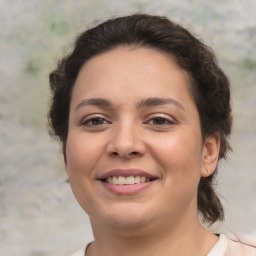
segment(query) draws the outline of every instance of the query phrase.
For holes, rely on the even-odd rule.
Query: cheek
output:
[[[189,181],[189,179],[196,177],[198,179],[200,178],[202,159],[202,151],[200,142],[201,138],[201,134],[197,132],[193,132],[181,132],[176,134],[170,135],[167,139],[166,137],[160,138],[156,141],[152,140],[151,143],[151,151],[154,155],[158,162],[164,170],[164,175],[172,179],[174,176],[182,182]]]
[[[157,164],[157,168],[161,171],[162,179],[161,187],[157,197],[157,202],[162,205],[158,208],[164,209],[164,214],[172,216],[178,216],[187,210],[188,204],[192,207],[196,208],[197,190],[200,178],[201,162],[201,146],[199,145],[200,137],[195,133],[186,133],[181,132],[179,133],[171,134],[164,138],[164,136],[160,137],[155,140],[151,139],[150,150],[153,158]]]
[[[92,136],[86,136],[83,134],[78,135],[70,133],[67,140],[66,150],[67,160],[67,171],[69,176],[70,184],[72,190],[78,202],[83,209],[89,214],[93,204],[93,200],[92,200],[94,193],[93,183],[95,179],[95,171],[97,168],[100,157],[102,153],[102,146],[99,140]]]
[[[83,135],[78,136],[72,133],[68,136],[66,149],[67,161],[67,165],[68,171],[70,176],[80,176],[80,178],[87,177],[91,175],[96,166],[104,148],[103,144],[99,138],[98,139],[93,136],[87,136]]]

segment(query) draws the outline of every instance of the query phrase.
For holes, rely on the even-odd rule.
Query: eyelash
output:
[[[86,117],[80,122],[81,126],[93,127],[97,127],[97,126],[101,127],[103,125],[112,123],[110,121],[106,120],[106,118],[100,115],[94,114],[96,115],[91,115]],[[149,124],[155,127],[163,127],[170,126],[176,124],[176,121],[172,120],[169,119],[160,115],[156,115],[153,117],[147,118],[147,120],[143,123],[145,124]],[[156,123],[156,121],[161,122],[160,124],[158,123]],[[100,122],[100,123],[97,122],[101,121]],[[95,122],[97,123],[94,123]]]
[[[83,119],[80,123],[82,126],[90,126],[88,127],[92,126],[90,127],[96,126],[100,126],[110,122],[106,120],[103,116],[99,115],[91,115]],[[96,120],[100,120],[104,123],[97,124],[93,124],[94,120],[95,122]]]
[[[153,125],[152,126],[158,127],[165,126],[163,127],[170,126],[176,124],[176,121],[172,120],[171,119],[161,115],[157,115],[157,113],[155,116],[148,119],[149,120],[144,123],[149,124]],[[153,122],[156,121],[161,121],[161,123],[159,124]],[[162,123],[163,122],[165,123]]]

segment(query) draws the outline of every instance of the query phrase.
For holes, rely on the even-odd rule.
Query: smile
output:
[[[142,176],[130,176],[126,177],[122,176],[112,176],[114,177],[109,177],[103,180],[104,182],[112,184],[123,185],[129,185],[142,183],[149,182],[155,180],[155,178],[153,178]]]
[[[159,181],[159,177],[138,169],[115,169],[110,171],[109,171],[101,175],[98,179],[105,188],[113,193],[121,195],[134,195],[152,186],[158,179]]]

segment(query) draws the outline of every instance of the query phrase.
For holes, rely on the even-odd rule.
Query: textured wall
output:
[[[59,57],[69,50],[75,35],[96,20],[102,20],[110,16],[142,11],[168,16],[188,27],[215,50],[222,66],[231,79],[235,120],[234,132],[231,140],[234,151],[226,163],[222,163],[218,179],[219,184],[218,189],[222,194],[226,212],[226,226],[232,230],[256,235],[256,160],[255,156],[256,148],[256,9],[256,0],[192,0],[164,0],[160,1],[150,0],[109,0],[87,1],[77,0],[71,1],[51,0],[39,1],[20,0],[14,1],[0,0],[0,141],[0,255],[5,256],[22,255],[26,256],[47,255],[56,250],[82,245],[92,239],[91,230],[86,216],[75,201],[66,180],[61,156],[58,152],[58,148],[48,137],[46,129],[46,115],[49,96],[48,87],[48,73],[55,65]]]

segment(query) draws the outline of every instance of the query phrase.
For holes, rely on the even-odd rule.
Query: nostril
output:
[[[119,156],[128,158],[139,155],[139,152],[134,151],[127,154],[117,153],[119,152],[113,151],[115,152],[111,152],[111,156]]]

